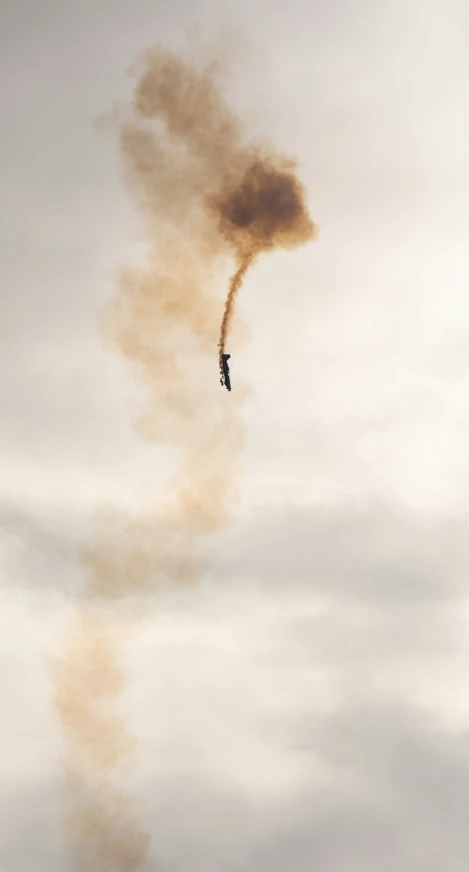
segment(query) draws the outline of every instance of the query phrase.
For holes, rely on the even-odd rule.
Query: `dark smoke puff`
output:
[[[238,251],[249,252],[252,256],[277,247],[292,248],[302,245],[314,236],[315,227],[309,216],[305,201],[305,191],[293,173],[295,163],[286,160],[281,167],[268,160],[257,159],[245,172],[240,183],[234,187],[217,202],[221,233]]]

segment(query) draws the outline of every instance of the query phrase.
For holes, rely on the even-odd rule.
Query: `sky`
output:
[[[61,638],[85,575],[79,551],[92,535],[93,517],[105,504],[131,514],[163,493],[171,460],[160,447],[142,439],[135,424],[149,398],[125,361],[101,340],[98,314],[114,292],[119,268],[138,262],[145,247],[140,218],[126,192],[116,138],[95,121],[130,95],[129,68],[138,54],[158,41],[179,51],[194,26],[203,40],[232,48],[226,96],[252,132],[297,158],[319,238],[297,251],[266,254],[251,270],[240,293],[237,315],[244,325],[231,347],[231,382],[247,396],[241,412],[246,436],[231,524],[204,541],[203,572],[196,586],[152,589],[142,603],[145,615],[121,652],[127,678],[123,703],[129,730],[140,740],[139,759],[119,776],[151,844],[144,869],[177,872],[259,870],[301,872],[466,872],[469,860],[469,547],[466,531],[469,509],[469,323],[467,107],[469,14],[462,0],[355,2],[160,2],[15,0],[1,12],[1,260],[0,595],[0,872],[72,872],[74,859],[61,821],[69,799],[65,776],[63,735],[54,705],[50,663],[61,654]],[[213,392],[220,392],[215,362]]]

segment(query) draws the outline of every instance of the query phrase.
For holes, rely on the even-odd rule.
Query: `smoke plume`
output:
[[[246,273],[259,254],[279,247],[294,248],[303,244],[313,237],[315,229],[306,208],[303,189],[294,173],[295,167],[294,163],[278,156],[274,158],[267,154],[256,154],[242,177],[230,191],[224,192],[216,203],[220,216],[220,230],[233,247],[238,267],[231,279],[221,325],[219,344],[219,355],[220,369],[227,336],[233,314],[235,300]]]
[[[235,298],[247,271],[261,253],[278,248],[294,249],[312,239],[316,229],[308,213],[303,187],[295,174],[296,162],[249,138],[240,120],[228,107],[218,89],[213,64],[201,69],[166,51],[150,51],[143,59],[144,69],[135,91],[134,106],[140,117],[160,121],[172,142],[175,155],[178,143],[182,146],[183,173],[179,178],[183,191],[192,169],[197,168],[197,176],[188,187],[186,194],[195,184],[197,205],[215,248],[222,252],[227,244],[236,261],[236,270],[231,280],[222,320],[219,342],[220,363],[233,313]]]
[[[114,509],[103,510],[96,520],[94,537],[84,555],[88,578],[55,678],[55,701],[67,741],[67,769],[74,807],[67,824],[78,869],[137,871],[148,865],[148,839],[137,823],[137,815],[116,787],[117,774],[135,747],[118,712],[125,684],[119,658],[125,636],[122,603],[134,604],[167,584],[195,582],[199,574],[199,549],[204,537],[229,521],[239,476],[244,434],[240,411],[244,393],[240,389],[228,399],[212,374],[216,346],[222,354],[236,297],[247,270],[261,253],[280,247],[293,248],[311,239],[315,229],[306,208],[303,188],[296,177],[294,162],[249,139],[240,118],[227,105],[221,93],[222,66],[217,59],[183,58],[162,47],[146,52],[134,67],[136,82],[130,104],[107,120],[117,131],[126,185],[142,217],[148,248],[142,265],[122,270],[113,296],[101,317],[102,332],[129,362],[148,393],[147,411],[135,424],[143,437],[170,449],[174,468],[166,497],[155,495],[155,502],[135,517],[122,516]],[[224,311],[220,297],[230,260],[236,265]]]

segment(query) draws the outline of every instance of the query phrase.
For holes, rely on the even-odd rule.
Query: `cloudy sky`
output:
[[[250,386],[243,414],[247,435],[239,494],[230,528],[205,543],[203,578],[192,590],[154,591],[145,606],[146,617],[122,654],[128,676],[124,705],[129,728],[141,741],[139,761],[120,778],[152,843],[145,869],[172,872],[267,870],[299,872],[466,872],[469,861],[469,541],[469,322],[467,109],[469,16],[463,0],[381,0],[191,2],[14,0],[1,12],[1,144],[2,210],[0,501],[1,586],[0,591],[0,872],[67,872],[75,868],[61,819],[67,799],[62,735],[52,702],[50,666],[84,575],[78,552],[90,533],[92,514],[107,502],[129,513],[158,496],[167,469],[158,448],[140,440],[133,424],[147,399],[124,362],[101,343],[97,312],[113,292],[118,268],[141,257],[140,222],[125,193],[115,138],[96,129],[95,119],[129,94],[128,69],[136,55],[156,41],[179,48],[193,24],[207,40],[226,39],[234,46],[229,98],[253,132],[298,157],[319,239],[296,253],[277,253],[258,262],[245,283],[238,306],[251,334],[232,357],[232,378]]]

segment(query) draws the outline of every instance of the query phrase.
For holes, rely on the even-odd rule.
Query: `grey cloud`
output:
[[[52,781],[36,780],[33,772],[30,779],[18,780],[9,785],[5,785],[0,793],[0,811],[2,823],[2,832],[0,840],[0,868],[6,872],[26,872],[32,868],[47,872],[64,872],[70,868],[69,860],[65,852],[65,846],[60,837],[61,818],[66,811],[66,796],[62,783]]]
[[[467,594],[467,566],[469,562],[469,545],[463,520],[459,518],[438,518],[400,512],[397,508],[378,503],[367,508],[339,505],[334,508],[266,510],[233,525],[231,530],[214,537],[207,543],[203,559],[208,580],[212,578],[216,590],[230,589],[233,584],[245,588],[246,583],[273,594],[289,596],[294,591],[347,607],[357,602],[370,608],[401,609],[403,618],[405,610],[414,606],[420,609],[456,602]],[[21,539],[25,548],[45,555],[70,557],[75,554],[87,521],[69,506],[63,512],[40,505],[36,508],[4,503],[0,508],[0,528],[10,535]]]
[[[378,610],[390,615],[396,613],[402,622],[415,619],[415,608],[428,617],[432,608],[437,607],[440,622],[451,617],[453,607],[467,596],[467,567],[469,563],[469,545],[463,520],[456,518],[439,518],[400,513],[397,508],[378,503],[367,508],[340,505],[330,510],[289,508],[262,511],[233,525],[231,530],[211,538],[201,556],[206,581],[193,595],[203,605],[206,595],[214,596],[223,591],[252,589],[266,592],[275,597],[305,596],[337,610],[338,619],[358,605],[372,618]],[[41,554],[44,560],[71,559],[76,557],[83,536],[88,530],[88,520],[70,505],[63,510],[42,505],[28,508],[15,503],[4,503],[0,508],[0,527],[11,543],[20,541],[24,557]],[[55,585],[53,573],[48,583]],[[125,526],[125,511],[121,519]]]
[[[462,870],[469,860],[469,840],[464,822],[469,800],[469,743],[467,735],[451,735],[426,722],[421,712],[401,707],[394,709],[389,706],[375,707],[371,704],[360,709],[347,709],[325,719],[322,724],[316,723],[311,735],[312,755],[329,761],[332,769],[349,771],[352,788],[347,796],[341,796],[337,787],[325,796],[315,798],[313,787],[308,800],[304,796],[300,807],[311,809],[296,833],[304,843],[303,860],[317,861],[317,868],[337,872],[356,867],[367,872],[378,868],[386,870],[444,869]]]
[[[2,503],[0,507],[0,542],[2,554],[2,579],[1,586],[3,590],[28,589],[31,593],[41,595],[45,592],[70,593],[78,590],[81,579],[80,567],[77,561],[83,528],[76,519],[64,512],[60,518],[58,512],[48,511],[41,505],[34,511],[14,504]]]
[[[469,838],[466,825],[469,802],[469,737],[446,734],[425,723],[414,710],[371,707],[340,712],[317,723],[313,732],[311,757],[321,760],[327,769],[327,778],[317,779],[313,764],[303,763],[311,771],[300,789],[293,789],[277,800],[257,796],[255,772],[251,791],[244,790],[233,780],[206,767],[203,773],[194,760],[185,773],[155,774],[132,784],[131,793],[143,805],[147,827],[153,838],[154,868],[184,872],[198,870],[235,872],[260,870],[305,872],[314,868],[318,872],[375,872],[378,868],[384,872],[465,872],[469,858]],[[17,786],[3,817],[10,824],[8,841],[1,858],[10,872],[21,872],[29,868],[34,852],[35,868],[54,870],[71,868],[66,854],[57,842],[56,828],[66,807],[58,789],[41,785]],[[346,789],[339,786],[345,769],[349,776]]]
[[[313,868],[321,872],[347,872],[351,869],[372,872],[379,868],[386,872],[445,869],[449,872],[463,872],[469,859],[469,838],[465,821],[469,798],[469,745],[467,736],[453,736],[428,727],[412,710],[368,707],[362,710],[345,711],[322,720],[312,732],[312,757],[328,765],[329,785],[317,781],[312,764],[309,784],[276,802],[256,800],[255,795],[243,796],[234,783],[210,781],[201,785],[189,772],[186,780],[173,784],[162,783],[150,805],[156,819],[163,865],[185,871],[205,863],[207,869],[239,870],[243,869],[304,870]],[[344,768],[350,775],[346,791],[339,787]],[[172,833],[176,818],[178,836],[177,847]]]
[[[124,780],[126,792],[135,798],[152,841],[156,867],[175,872],[235,872],[259,870],[305,872],[376,872],[465,872],[469,858],[469,840],[466,820],[469,803],[469,740],[466,728],[445,723],[445,704],[430,696],[464,686],[464,640],[458,636],[452,608],[465,594],[461,583],[444,584],[458,574],[464,561],[463,528],[448,521],[412,523],[381,506],[364,512],[343,509],[327,515],[312,510],[269,514],[233,535],[231,556],[243,554],[232,571],[246,575],[239,588],[229,570],[187,592],[152,603],[153,623],[149,619],[141,669],[131,708],[146,748],[139,772]],[[36,868],[68,870],[69,860],[60,847],[61,809],[46,785],[35,785],[33,772],[30,785],[11,784],[8,790],[8,833],[2,850],[8,872],[27,872],[34,851]],[[379,585],[359,583],[362,573],[374,579],[382,563],[394,571],[407,563],[417,575],[432,581],[416,595],[390,597]],[[60,550],[60,543],[36,519],[23,517],[17,508],[2,507],[3,524],[32,547]],[[283,788],[266,789],[269,768],[274,773],[291,771]],[[331,691],[334,698],[324,709],[319,698]],[[267,548],[275,548],[276,561],[266,558]],[[299,688],[294,705],[290,695],[297,684]],[[427,689],[428,705],[419,699]],[[232,757],[240,762],[239,778]],[[327,604],[315,612],[318,599]]]
[[[469,559],[469,546],[463,521],[459,518],[437,518],[402,512],[400,508],[378,503],[369,507],[339,506],[330,509],[298,508],[261,512],[247,521],[237,534],[227,539],[228,555],[224,564],[227,570],[249,575],[254,582],[288,592],[299,587],[311,594],[344,602],[357,601],[408,607],[413,603],[421,607],[425,602],[446,601],[463,594],[467,587],[466,571]]]

